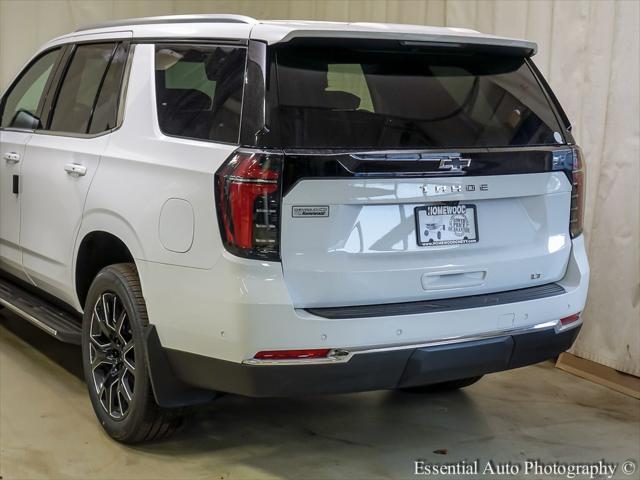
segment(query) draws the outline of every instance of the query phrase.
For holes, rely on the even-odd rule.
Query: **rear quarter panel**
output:
[[[136,259],[195,268],[212,268],[223,250],[216,218],[214,195],[214,173],[236,147],[222,144],[169,137],[163,134],[158,127],[155,102],[154,57],[154,45],[140,43],[136,48],[129,79],[123,124],[121,128],[114,132],[100,163],[88,196],[77,246],[85,235],[93,231],[107,231],[117,236],[127,244]],[[159,233],[162,207],[170,198],[187,201],[193,209],[193,239],[188,250],[180,253],[169,250],[162,244]],[[173,225],[164,225],[164,230],[171,229]],[[176,228],[185,223],[176,221]]]

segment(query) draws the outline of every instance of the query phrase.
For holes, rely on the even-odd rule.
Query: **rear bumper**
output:
[[[351,392],[423,385],[515,368],[551,358],[571,347],[581,324],[571,324],[571,329],[558,329],[560,319],[584,310],[589,280],[589,268],[582,236],[573,240],[573,247],[564,278],[556,282],[564,292],[549,292],[529,298],[513,298],[506,292],[491,296],[492,301],[479,305],[454,305],[447,301],[432,313],[417,311],[400,314],[396,311],[357,318],[327,318],[336,315],[321,316],[293,307],[284,283],[281,265],[222,256],[216,268],[208,271],[138,261],[144,293],[156,340],[150,367],[157,400],[163,407],[203,402],[216,391],[255,396],[291,396]],[[335,348],[349,353],[329,363],[298,362],[294,365],[256,363],[254,356],[260,350]]]
[[[165,350],[175,375],[186,383],[200,388],[257,397],[276,397],[341,393],[387,389],[424,385],[486,374],[534,364],[554,357],[566,350],[572,345],[582,325],[578,322],[561,331],[557,326],[546,324],[486,338],[437,342],[416,347],[372,350],[356,352],[345,362],[332,364],[271,365],[267,364],[258,365],[232,362],[176,350]]]
[[[280,264],[243,259],[224,254],[212,270],[196,269],[137,260],[149,316],[157,331],[160,344],[166,349],[241,365],[254,358],[257,352],[269,350],[337,348],[352,351],[370,350],[372,346],[405,347],[411,345],[421,345],[443,339],[483,336],[490,332],[521,331],[582,311],[585,305],[589,278],[589,269],[582,236],[573,240],[572,250],[564,278],[556,281],[559,291],[549,291],[543,286],[526,289],[537,294],[521,297],[521,292],[500,292],[479,298],[469,297],[463,301],[415,302],[411,304],[374,306],[363,312],[362,308],[315,312],[293,307]]]

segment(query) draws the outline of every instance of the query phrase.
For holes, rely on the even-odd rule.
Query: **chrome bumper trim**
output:
[[[408,349],[414,349],[435,346],[453,344],[488,339],[505,335],[516,335],[528,333],[538,330],[554,328],[557,333],[582,325],[581,317],[579,320],[564,326],[557,320],[548,321],[530,326],[498,330],[465,336],[448,337],[421,343],[401,344],[361,347],[349,349],[337,348],[331,351],[326,358],[309,359],[264,360],[252,358],[243,360],[242,364],[259,366],[336,364],[349,362],[355,355],[385,352]]]

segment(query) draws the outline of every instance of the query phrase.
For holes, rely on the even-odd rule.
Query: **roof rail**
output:
[[[167,24],[184,23],[237,23],[252,24],[257,22],[257,20],[248,16],[229,14],[200,14],[198,15],[175,15],[133,18],[114,20],[86,26],[76,29],[76,32],[103,28],[136,25]]]

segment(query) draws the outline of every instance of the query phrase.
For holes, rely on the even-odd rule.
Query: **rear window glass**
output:
[[[345,47],[287,46],[276,51],[278,100],[274,111],[283,147],[318,148],[437,148],[541,145],[558,143],[560,127],[544,93],[526,62],[521,58],[483,53],[455,54],[423,50],[388,50],[358,49]]]
[[[156,97],[159,126],[165,134],[182,137],[232,143],[238,142],[242,101],[242,93],[246,53],[244,48],[208,45],[156,45]]]

